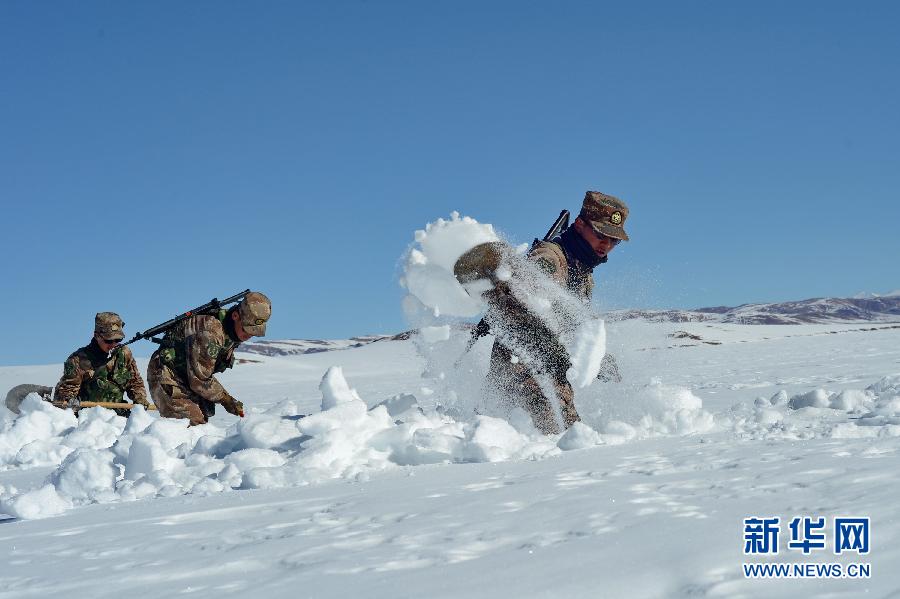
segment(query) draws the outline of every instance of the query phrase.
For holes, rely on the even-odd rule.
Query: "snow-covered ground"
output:
[[[307,597],[495,597],[894,596],[900,593],[900,502],[900,330],[887,323],[766,326],[628,321],[607,323],[607,347],[617,357],[626,380],[620,384],[594,383],[575,397],[585,424],[561,438],[548,438],[488,416],[464,417],[439,409],[441,390],[420,375],[426,365],[414,341],[380,341],[354,349],[285,357],[254,356],[220,378],[250,410],[243,422],[220,412],[209,425],[190,430],[138,411],[129,422],[96,409],[76,422],[64,412],[33,404],[17,419],[6,413],[0,429],[0,497],[9,516],[0,526],[0,597],[51,596],[120,596],[126,591],[156,595]],[[765,580],[744,578],[742,563],[869,563],[871,578]],[[870,554],[833,556],[830,525],[836,516],[871,517]],[[752,516],[781,517],[780,553],[769,557],[744,555],[744,519]],[[828,518],[828,548],[807,554],[788,548],[788,521],[797,515]],[[25,382],[52,385],[60,374],[60,365],[0,368],[0,391]],[[483,339],[466,359],[474,382],[483,374],[489,342]],[[437,335],[432,343],[454,343]]]

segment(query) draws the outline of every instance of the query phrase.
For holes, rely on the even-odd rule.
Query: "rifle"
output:
[[[134,337],[122,345],[128,345],[142,339],[148,339],[158,344],[163,340],[154,336],[167,331],[177,324],[195,315],[209,315],[216,314],[222,307],[242,300],[250,291],[250,288],[221,301],[216,298],[207,303],[176,316],[171,319],[144,331],[136,333]]]
[[[569,227],[569,222],[570,214],[568,210],[562,210],[557,218],[542,240],[534,239],[530,249],[533,250],[541,241],[545,242],[550,241],[558,236]]]
[[[563,209],[559,215],[545,235],[541,240],[535,238],[532,243],[529,252],[535,249],[542,241],[547,242],[557,237],[569,227],[570,211]],[[462,355],[468,353],[477,341],[490,333],[490,326],[483,317],[472,330],[471,336]]]

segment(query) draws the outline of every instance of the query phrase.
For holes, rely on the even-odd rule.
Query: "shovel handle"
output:
[[[122,402],[96,402],[86,401],[79,404],[79,409],[83,409],[95,407],[101,407],[109,409],[133,409],[137,404]],[[51,402],[56,406],[64,409],[68,407],[68,404],[63,402]],[[157,410],[156,406],[152,404],[145,409],[152,411]]]

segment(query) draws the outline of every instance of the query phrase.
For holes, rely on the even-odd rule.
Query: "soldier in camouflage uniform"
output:
[[[230,395],[214,376],[234,366],[234,350],[245,340],[265,334],[267,322],[271,314],[271,302],[263,293],[249,292],[239,304],[228,310],[221,310],[218,315],[196,315],[180,322],[166,333],[159,348],[151,357],[148,369],[148,380],[152,397],[161,415],[165,417],[190,419],[190,425],[204,424],[215,412],[215,404],[219,404],[230,413],[243,417],[243,404]]]
[[[508,284],[495,274],[503,258],[503,244],[487,243],[474,247],[458,259],[454,267],[455,276],[464,284],[479,279],[491,279],[494,288],[484,294],[489,306],[486,322],[499,322],[510,346],[518,346],[533,356],[538,356],[537,364],[526,365],[504,341],[503,336],[497,336],[493,345],[488,383],[502,394],[509,403],[520,406],[529,412],[536,427],[546,434],[560,432],[549,395],[554,392],[559,400],[563,424],[567,428],[580,419],[574,403],[574,392],[565,374],[571,364],[568,354],[558,339],[543,322],[510,293]],[[573,224],[558,237],[548,242],[538,242],[527,255],[547,276],[585,302],[589,303],[594,285],[593,268],[607,261],[608,255],[620,241],[629,239],[623,227],[628,215],[628,206],[618,198],[598,192],[588,191],[580,212]],[[612,370],[611,379],[619,376],[613,360],[609,357],[601,368]],[[542,389],[541,378],[552,381],[553,389]]]
[[[122,318],[111,312],[96,313],[94,336],[90,343],[71,354],[65,362],[63,374],[55,389],[54,400],[68,403],[70,407],[77,409],[83,401],[121,403],[126,392],[133,403],[149,407],[143,380],[138,370],[130,348],[118,345],[124,337]],[[127,417],[128,410],[116,410]]]

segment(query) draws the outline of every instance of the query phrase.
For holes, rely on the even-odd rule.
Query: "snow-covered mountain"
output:
[[[404,340],[409,338],[409,332],[393,335],[373,335],[352,337],[348,339],[330,340],[306,339],[293,339],[273,340],[259,339],[241,344],[238,350],[240,352],[271,356],[290,356],[317,353],[361,347],[376,341],[389,340]]]
[[[735,307],[711,307],[688,310],[622,310],[609,312],[609,320],[621,320],[638,319],[654,322],[716,322],[742,324],[799,324],[864,321],[869,322],[887,322],[900,321],[900,294],[865,298],[819,298],[777,303],[746,304]]]

